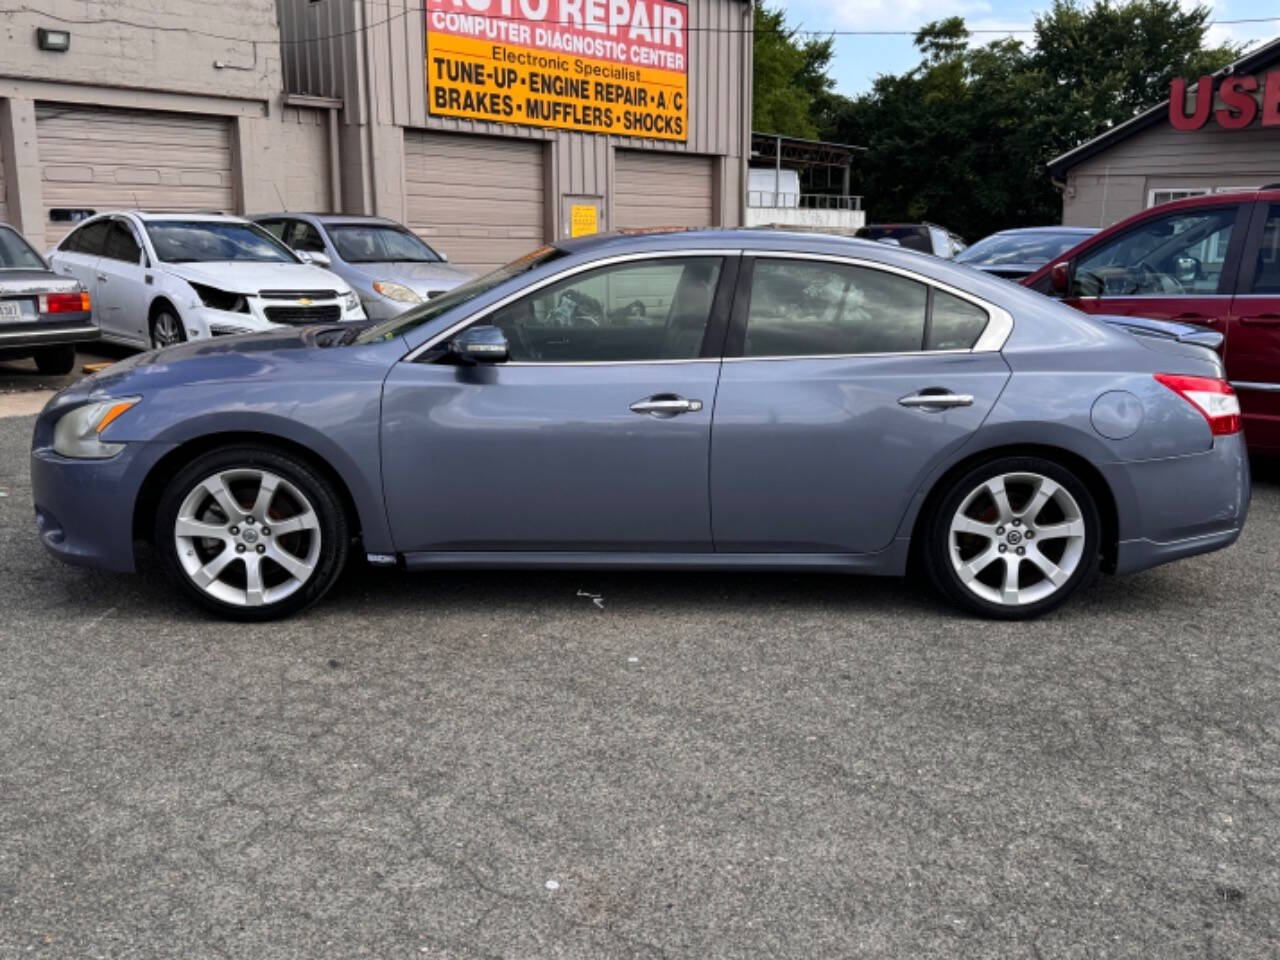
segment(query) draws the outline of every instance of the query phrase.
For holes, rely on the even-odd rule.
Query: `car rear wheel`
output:
[[[75,345],[68,344],[58,346],[41,348],[35,352],[34,359],[38,370],[41,374],[51,376],[59,376],[68,374],[74,369],[76,354]]]
[[[1071,471],[1052,461],[1037,457],[1008,457],[986,462],[958,478],[939,500],[928,522],[924,558],[931,580],[943,595],[969,611],[999,619],[1028,619],[1055,609],[1097,575],[1102,522],[1089,488]]]
[[[156,312],[151,322],[151,340],[153,348],[160,349],[180,343],[185,342],[186,338],[185,330],[179,317],[171,309],[163,308]]]
[[[155,542],[169,574],[189,596],[205,607],[229,619],[256,621],[275,619],[297,612],[320,599],[333,585],[345,565],[348,546],[348,524],[338,496],[331,483],[301,459],[263,447],[247,446],[219,449],[202,456],[179,472],[164,491],[157,512]]]

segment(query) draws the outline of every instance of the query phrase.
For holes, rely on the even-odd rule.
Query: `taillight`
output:
[[[38,295],[38,309],[40,314],[56,314],[90,312],[91,307],[89,294],[84,292],[77,293],[52,293]]]
[[[1212,434],[1216,436],[1238,433],[1242,428],[1239,401],[1232,387],[1225,380],[1185,375],[1157,373],[1155,379],[1182,397],[1202,414],[1210,425]]]

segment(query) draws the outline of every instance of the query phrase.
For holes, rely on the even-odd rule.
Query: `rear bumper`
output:
[[[89,313],[79,316],[73,316],[55,323],[24,324],[0,328],[0,352],[14,352],[69,343],[92,342],[100,338],[99,328],[90,318]]]
[[[62,457],[47,448],[36,448],[31,454],[31,480],[36,522],[41,541],[50,554],[67,563],[109,571],[132,572],[135,566],[133,543],[133,510],[144,478],[157,461],[173,447],[168,444],[130,443],[119,455],[108,460],[75,460]]]
[[[1129,498],[1117,498],[1121,535],[1117,548],[1115,572],[1119,574],[1135,572],[1172,561],[1225,548],[1236,542],[1245,525],[1251,496],[1250,469],[1242,433],[1216,439],[1212,449],[1202,454],[1176,458],[1111,465],[1111,469],[1123,472],[1123,488],[1129,490]]]

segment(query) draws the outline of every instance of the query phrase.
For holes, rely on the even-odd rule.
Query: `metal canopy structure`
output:
[[[850,173],[854,158],[869,148],[856,145],[798,138],[753,131],[751,138],[750,166],[762,167],[767,162],[779,171],[783,168],[798,170],[806,181],[811,192],[833,192],[832,171],[840,170],[839,192],[842,197],[850,195]],[[825,171],[825,183],[819,182],[818,171]]]

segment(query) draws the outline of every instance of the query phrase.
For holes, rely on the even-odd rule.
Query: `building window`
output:
[[[1205,188],[1171,188],[1167,189],[1157,189],[1149,191],[1149,208],[1166,203],[1191,197],[1207,195],[1212,191]]]

